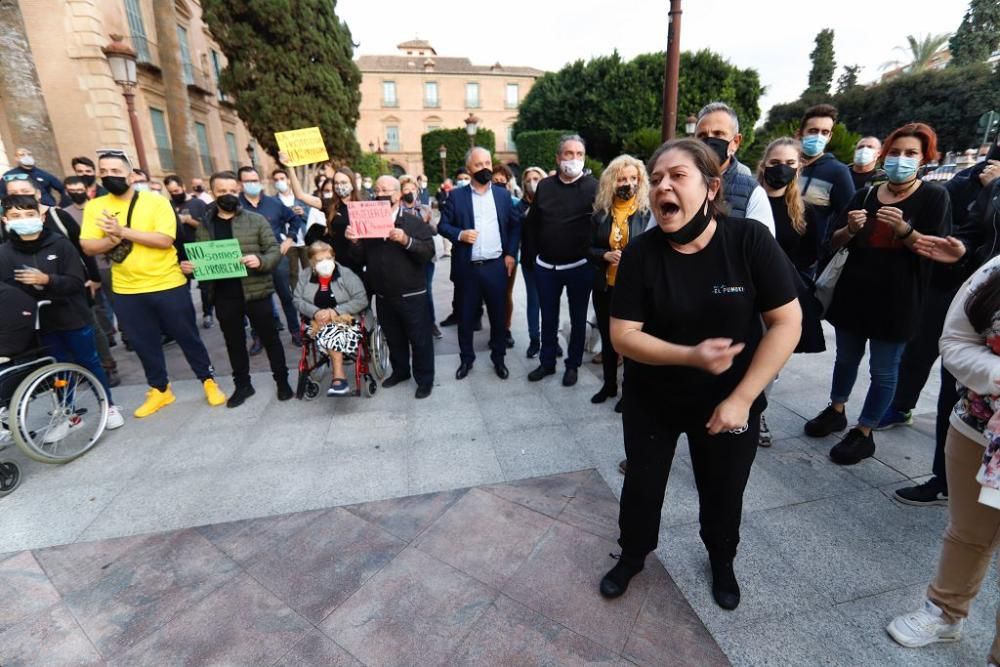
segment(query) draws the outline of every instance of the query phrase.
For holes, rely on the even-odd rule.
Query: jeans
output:
[[[541,313],[542,328],[540,360],[541,366],[551,369],[555,367],[561,295],[565,287],[568,296],[571,331],[565,363],[567,369],[581,366],[586,335],[587,317],[587,305],[591,294],[594,268],[588,263],[575,268],[563,270],[549,269],[537,265],[534,269]]]
[[[41,334],[41,342],[47,350],[57,361],[74,363],[84,367],[92,373],[102,385],[107,395],[109,405],[114,405],[111,392],[106,373],[101,364],[96,345],[94,328],[90,325],[78,329],[67,331],[55,331]]]
[[[267,297],[247,302],[241,296],[237,298],[221,298],[216,300],[215,305],[219,324],[223,334],[236,388],[251,386],[249,354],[247,350],[244,317],[249,320],[267,353],[273,378],[277,382],[286,381],[288,373],[283,347],[270,312],[271,299]]]
[[[517,264],[515,264],[514,268],[509,277],[507,277],[506,292],[506,314],[505,323],[507,332],[511,330],[514,305],[513,300],[513,291],[516,283],[517,271]]]
[[[412,348],[412,374],[418,386],[432,386],[434,378],[434,350],[431,329],[431,321],[428,316],[424,294],[417,294],[407,297],[385,297],[377,294],[375,301],[378,321],[386,338],[393,375],[411,376],[411,346]]]
[[[534,267],[526,265],[522,265],[522,274],[525,283],[526,301],[526,315],[530,340],[540,340],[540,309]]]
[[[860,363],[864,355],[866,342],[870,342],[870,366],[871,382],[858,423],[864,427],[875,428],[892,402],[896,389],[900,361],[906,343],[882,341],[867,338],[836,328],[836,355],[831,392],[831,403],[846,403],[856,380]]]
[[[101,281],[101,287],[98,292],[95,299],[95,303],[100,331],[110,340],[113,336],[115,331],[115,315],[112,303],[112,294],[111,271],[110,269],[100,269]]]
[[[481,312],[482,304],[485,300],[490,326],[489,346],[491,350],[491,359],[494,364],[503,363],[506,351],[504,322],[507,274],[503,259],[497,258],[477,264],[473,263],[463,269],[460,282],[458,310],[458,336],[461,362],[472,365],[476,357],[473,345],[473,328]]]
[[[285,316],[289,333],[293,335],[299,330],[298,321],[298,314],[294,305],[292,291],[290,287],[290,260],[288,256],[283,256],[278,264],[275,268],[272,274],[274,287],[282,306]]]
[[[120,326],[132,345],[142,364],[148,384],[162,391],[166,389],[169,382],[161,339],[162,334],[167,334],[176,340],[195,375],[201,381],[212,378],[214,373],[207,351],[199,335],[189,287],[186,283],[178,287],[160,291],[136,294],[114,294],[114,305]]]

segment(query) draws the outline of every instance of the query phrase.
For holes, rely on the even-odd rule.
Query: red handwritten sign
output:
[[[385,239],[394,227],[394,221],[391,213],[392,205],[387,201],[352,201],[347,202],[349,222],[359,238],[372,238]]]

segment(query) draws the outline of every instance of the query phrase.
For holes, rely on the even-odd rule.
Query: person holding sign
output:
[[[515,254],[520,242],[521,215],[506,188],[492,184],[493,169],[490,151],[481,147],[474,147],[466,153],[466,167],[473,177],[470,187],[458,189],[450,196],[442,210],[437,230],[454,244],[452,262],[455,272],[458,313],[458,336],[460,348],[460,364],[455,376],[459,381],[467,376],[474,363],[473,332],[480,303],[484,301],[490,324],[490,339],[491,359],[497,376],[502,379],[510,377],[504,359],[507,347],[506,292],[508,278],[513,275],[516,265]]]
[[[240,184],[234,172],[224,171],[211,175],[209,186],[216,201],[207,208],[205,222],[196,229],[197,246],[187,248],[189,260],[180,263],[184,274],[192,274],[210,290],[218,321],[223,334],[234,379],[235,389],[226,406],[235,409],[256,392],[251,383],[249,362],[243,318],[247,318],[264,346],[277,389],[277,398],[282,401],[291,399],[293,392],[287,380],[288,374],[284,352],[271,310],[271,297],[274,291],[272,272],[281,259],[279,246],[269,223],[264,217],[240,206]],[[223,277],[216,279],[211,275],[199,275],[198,270],[207,259],[200,259],[199,245],[206,241],[237,240],[240,251],[237,261],[243,277]],[[222,264],[220,273],[232,276],[232,267]]]
[[[399,205],[401,195],[399,181],[391,176],[381,176],[375,183],[375,202],[349,202],[351,224],[346,231],[346,237],[351,243],[350,251],[356,261],[363,263],[369,291],[376,296],[377,316],[387,340],[393,373],[381,385],[387,388],[406,381],[411,377],[410,360],[412,348],[412,374],[418,386],[415,396],[419,399],[430,395],[434,378],[434,353],[430,319],[426,304],[425,265],[434,254],[433,230],[421,218],[401,211]]]
[[[177,228],[176,216],[168,200],[151,193],[137,191],[133,185],[136,176],[124,152],[116,150],[99,151],[98,168],[104,188],[110,193],[92,200],[85,207],[80,239],[82,250],[90,256],[108,254],[112,262],[112,287],[115,311],[119,324],[141,361],[150,388],[145,401],[133,414],[141,419],[176,401],[170,388],[161,341],[165,333],[176,340],[195,374],[202,383],[207,402],[214,407],[225,403],[226,399],[214,380],[210,357],[199,335],[193,304],[186,280],[178,265],[177,253],[174,244]]]

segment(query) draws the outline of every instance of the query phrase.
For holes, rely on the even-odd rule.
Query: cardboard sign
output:
[[[275,138],[280,150],[288,155],[289,161],[286,166],[293,167],[327,161],[329,159],[324,142],[318,127],[302,129],[275,133]]]
[[[388,237],[389,233],[394,227],[394,220],[392,216],[392,204],[387,201],[348,201],[347,205],[350,224],[360,238],[371,238],[384,239]]]
[[[199,282],[221,279],[246,277],[248,274],[246,266],[241,263],[242,252],[237,239],[225,239],[221,240],[183,244],[189,261],[195,265],[194,276]]]

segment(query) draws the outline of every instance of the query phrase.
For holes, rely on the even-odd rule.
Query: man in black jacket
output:
[[[425,265],[434,256],[433,230],[420,217],[400,211],[400,183],[392,176],[378,177],[374,187],[374,199],[391,203],[395,226],[386,239],[360,239],[353,226],[348,226],[344,236],[352,243],[351,256],[365,267],[365,280],[370,292],[375,295],[378,319],[388,343],[393,374],[383,382],[382,387],[391,387],[411,378],[410,360],[412,347],[412,375],[417,382],[416,399],[425,398],[431,394],[434,377],[434,354],[430,316],[426,304],[426,288]]]

